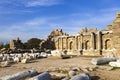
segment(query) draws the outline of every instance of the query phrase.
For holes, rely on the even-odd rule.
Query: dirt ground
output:
[[[2,68],[0,68],[0,77],[16,73],[22,71],[24,71],[30,69],[35,69],[39,72],[42,72],[50,70],[54,68],[71,68],[83,66],[93,66],[91,63],[91,59],[94,57],[85,57],[81,56],[83,57],[75,57],[68,59],[62,59],[54,57],[45,58],[32,61],[31,63],[24,64],[20,63],[11,65],[13,66]],[[120,69],[116,69],[108,71],[109,70],[104,70],[98,69],[95,71],[89,72],[90,76],[95,77],[95,80],[120,80]]]

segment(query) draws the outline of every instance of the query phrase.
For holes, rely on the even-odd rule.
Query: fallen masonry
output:
[[[34,77],[29,79],[30,80],[51,80],[51,76],[48,72],[44,72]]]
[[[28,77],[33,76],[38,74],[39,73],[35,70],[28,70],[26,71],[20,72],[12,75],[4,76],[6,77],[1,77],[0,80],[16,80],[25,79],[23,78]]]
[[[120,59],[115,62],[115,61],[110,62],[109,65],[115,67],[120,67]]]
[[[0,54],[0,67],[6,67],[11,66],[12,63],[19,63],[20,62],[24,64],[31,62],[30,61],[42,58],[48,58],[47,57],[47,53],[43,53],[46,55],[46,57],[43,56],[45,55],[40,54],[43,52],[40,53],[18,53],[4,54]]]
[[[83,74],[79,74],[71,78],[70,80],[91,80],[90,76],[88,74],[82,73]]]
[[[116,61],[118,59],[116,58],[108,58],[104,57],[100,57],[98,58],[93,58],[91,61],[92,64],[96,65],[100,65],[107,64],[112,61]]]

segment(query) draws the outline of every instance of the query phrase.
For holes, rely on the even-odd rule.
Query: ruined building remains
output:
[[[19,38],[18,36],[16,39],[17,40],[11,40],[10,43],[10,49],[21,49],[22,47],[22,43],[20,39]]]
[[[111,54],[116,55],[120,55],[120,12],[118,12],[115,19],[113,20],[112,24],[107,26],[107,29],[103,30],[97,30],[96,28],[90,29],[84,28],[77,33],[79,34],[72,36],[74,35],[70,35],[70,36],[67,34],[62,32],[62,30],[56,30],[52,31],[50,35],[47,37],[54,41],[54,43],[55,49],[60,50],[68,50],[66,51],[70,54],[75,54],[92,55],[107,55]]]
[[[107,55],[112,54],[116,56],[119,55],[120,57],[120,12],[118,12],[115,19],[113,21],[111,25],[108,25],[106,29],[102,30],[97,30],[96,28],[90,29],[84,28],[79,31],[77,35],[68,35],[68,34],[63,32],[62,29],[59,29],[52,31],[46,40],[42,41],[40,45],[41,49],[50,49],[67,51],[67,54],[71,54],[76,55],[76,54],[89,55]],[[12,49],[21,48],[21,39],[20,41],[18,37],[16,40],[11,40],[10,43],[10,48]]]

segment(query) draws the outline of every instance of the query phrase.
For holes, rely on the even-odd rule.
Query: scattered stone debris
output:
[[[51,80],[51,76],[48,72],[44,72],[34,77],[29,79],[30,80]]]
[[[47,57],[47,53],[43,54],[43,52],[41,53],[16,53],[4,54],[0,54],[0,62],[2,62],[2,67],[3,65],[3,63],[6,61],[10,62],[19,63],[20,62],[26,64],[24,63],[28,63],[32,60],[35,60],[41,58],[46,58]],[[9,67],[7,65],[3,67]]]
[[[91,80],[90,76],[88,75],[90,74],[83,73],[81,74],[79,74],[71,78],[70,80]]]
[[[100,65],[107,64],[112,61],[116,61],[118,59],[114,58],[110,58],[101,57],[97,58],[93,58],[91,62],[92,64],[96,65]]]
[[[15,61],[16,63],[20,62],[20,58],[19,57],[15,57],[14,59],[14,63]]]
[[[113,67],[120,67],[120,59],[119,59],[115,62],[110,62],[109,65]]]
[[[6,62],[1,62],[0,65],[0,67],[8,67],[12,64],[11,63],[10,61],[4,61]]]
[[[61,58],[62,52],[61,50],[52,50],[51,53],[51,55],[57,57]]]
[[[46,58],[48,57],[48,54],[44,52],[41,52],[41,57]]]
[[[38,72],[36,70],[32,69],[30,70],[29,70],[21,72],[11,75],[5,76],[6,77],[1,77],[0,80],[19,80],[23,79],[27,77],[33,76],[38,74]]]
[[[71,71],[73,70],[69,71],[68,75],[69,73],[69,77],[72,77],[76,75],[77,74],[76,71]]]
[[[24,64],[29,62],[29,59],[27,58],[22,60],[21,59],[21,63],[23,63]]]

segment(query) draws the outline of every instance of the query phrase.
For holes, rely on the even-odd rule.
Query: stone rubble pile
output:
[[[106,58],[100,57],[102,58],[97,58],[94,60],[98,62],[95,62],[98,64],[96,65],[97,64],[93,65],[83,65],[78,67],[66,68],[61,67],[57,68],[56,67],[52,67],[51,70],[47,69],[49,70],[45,70],[48,72],[37,73],[39,72],[34,69],[29,70],[21,72],[11,75],[5,76],[6,77],[1,77],[0,80],[24,80],[22,79],[27,80],[52,80],[54,75],[57,76],[57,79],[58,77],[58,74],[60,78],[58,79],[56,80],[92,80],[92,76],[88,75],[92,72],[98,70],[96,69],[107,70],[111,70],[114,68],[109,66],[98,65],[99,63],[101,64],[112,63],[110,62],[116,60],[113,58]],[[11,62],[9,61],[5,61],[4,64],[5,62],[4,66],[9,66]],[[17,59],[15,56],[16,62],[18,59],[18,63],[20,58],[20,62],[21,61],[20,57],[17,56]],[[27,57],[26,59],[22,59],[24,64],[25,63],[27,62]],[[22,58],[24,56],[28,57],[29,53],[28,55],[26,52],[23,56],[22,54]],[[117,61],[115,62],[120,63],[120,59],[116,58]],[[117,66],[114,63],[115,67]],[[32,54],[30,54],[30,55],[34,55]],[[34,59],[33,56],[32,59]],[[2,61],[1,63],[3,63]]]
[[[20,63],[18,62],[24,63],[22,64],[28,63],[32,60],[35,60],[41,58],[47,58],[47,53],[43,52],[45,53],[42,52],[40,53],[18,53],[4,54],[0,54],[0,67],[7,67],[11,65],[13,63]]]
[[[0,78],[0,80],[52,80],[53,78],[52,79],[53,74],[52,76],[51,72],[48,71],[48,72],[37,73],[39,72],[34,69],[30,69],[30,70],[19,72],[15,74],[5,76]],[[77,71],[69,70],[71,71],[68,71],[67,75],[68,73],[67,77],[64,73],[65,76],[60,79],[56,79],[59,80],[91,80],[91,78],[89,74],[87,73],[81,72],[83,73],[77,73]]]
[[[27,77],[33,76],[38,74],[39,73],[35,70],[31,69],[32,70],[29,70],[21,72],[11,75],[5,76],[6,77],[1,77],[0,80],[19,80],[23,79]]]

